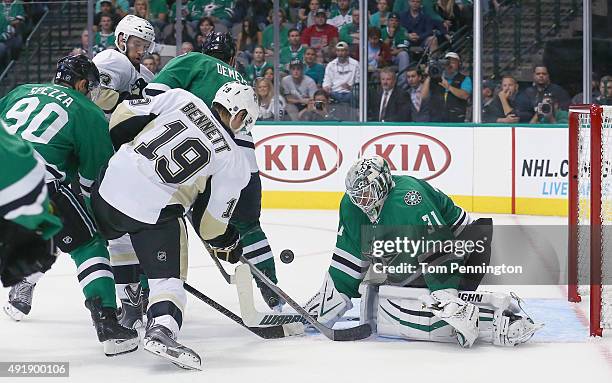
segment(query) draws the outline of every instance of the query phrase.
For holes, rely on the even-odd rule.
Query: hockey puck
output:
[[[289,249],[284,249],[280,254],[280,258],[283,263],[287,264],[291,263],[294,259],[294,255],[293,251]]]

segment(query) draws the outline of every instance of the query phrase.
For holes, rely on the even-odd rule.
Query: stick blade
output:
[[[370,324],[363,324],[358,326],[345,329],[341,329],[333,330],[331,339],[335,341],[352,341],[361,340],[367,338],[372,334],[372,330]]]

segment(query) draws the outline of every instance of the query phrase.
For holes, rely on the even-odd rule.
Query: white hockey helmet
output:
[[[115,44],[121,53],[126,53],[127,49],[127,43],[130,36],[134,36],[142,39],[150,43],[147,53],[153,53],[155,45],[155,34],[153,26],[149,21],[134,15],[128,15],[121,19],[115,29]],[[124,34],[124,48],[123,51],[119,45],[119,35]]]
[[[236,115],[242,110],[246,110],[247,114],[239,128],[235,130],[232,129],[234,133],[249,133],[259,116],[259,108],[255,92],[251,86],[243,84],[237,81],[225,83],[216,93],[213,103],[217,103],[224,107],[231,114],[230,122],[230,126]]]

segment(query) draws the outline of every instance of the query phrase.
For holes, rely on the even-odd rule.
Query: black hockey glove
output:
[[[4,287],[9,287],[19,282],[24,278],[34,273],[47,271],[56,260],[55,251],[55,247],[52,240],[45,240],[37,233],[10,221],[0,219],[0,279]]]
[[[240,240],[240,236],[236,228],[229,223],[224,234],[210,240],[207,243],[214,255],[221,260],[229,262],[233,264],[238,262],[243,250]]]

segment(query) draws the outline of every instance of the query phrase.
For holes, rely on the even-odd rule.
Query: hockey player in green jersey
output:
[[[238,81],[247,84],[241,74],[234,68],[236,50],[231,34],[211,33],[203,45],[203,53],[192,52],[178,57],[170,61],[145,89],[145,93],[150,96],[154,96],[170,89],[179,88],[187,90],[201,99],[210,107],[216,92],[223,84],[233,81]],[[251,168],[251,180],[241,194],[232,218],[232,222],[239,230],[244,251],[245,258],[249,259],[275,283],[277,282],[273,255],[266,235],[261,228],[259,220],[261,209],[261,182],[255,156],[253,140],[251,134],[236,134],[235,141],[248,156]],[[283,304],[276,295],[266,286],[257,280],[258,286],[266,303],[272,308],[279,309]]]
[[[9,133],[19,135],[31,144],[45,164],[47,186],[51,200],[63,221],[64,227],[55,237],[55,242],[62,252],[69,253],[77,265],[78,279],[86,298],[85,305],[90,310],[99,340],[103,343],[105,354],[110,356],[136,350],[138,343],[137,331],[119,326],[116,316],[116,300],[113,276],[105,241],[97,232],[86,205],[92,183],[102,167],[106,165],[113,153],[107,123],[102,112],[87,96],[94,99],[100,84],[99,72],[91,60],[85,55],[66,56],[58,62],[54,84],[31,84],[19,86],[0,101],[0,117]],[[36,274],[25,279],[13,288],[9,294],[9,303],[3,307],[5,312],[15,320],[19,320],[29,313],[34,286],[42,274]],[[82,194],[73,193],[70,183],[79,183]]]
[[[336,243],[330,267],[321,290],[306,304],[306,309],[323,323],[331,326],[352,306],[350,298],[361,297],[360,286],[371,264],[373,273],[385,279],[385,293],[373,299],[374,292],[365,285],[362,289],[367,297],[362,297],[362,320],[371,320],[373,309],[378,315],[373,321],[380,335],[402,336],[406,338],[448,342],[455,338],[462,347],[470,347],[481,334],[499,345],[515,345],[527,341],[540,327],[528,318],[518,315],[521,311],[507,294],[487,295],[487,307],[480,313],[479,307],[462,299],[459,291],[475,291],[485,273],[468,274],[459,272],[465,265],[489,265],[492,234],[492,220],[484,218],[472,221],[470,215],[442,192],[424,181],[408,176],[392,176],[385,160],[379,156],[359,159],[350,169],[346,178],[346,192],[340,204],[340,217]],[[479,316],[485,313],[494,314],[482,320],[489,323],[486,331],[479,332]],[[474,245],[469,249],[465,246],[470,243]],[[436,267],[423,269],[423,265]]]
[[[31,146],[16,136],[10,134],[0,125],[0,162],[4,166],[0,179],[0,279],[4,287],[13,286],[31,274],[48,270],[56,259],[52,238],[62,227],[60,219],[52,213],[52,208],[49,202],[47,190],[44,180],[45,170],[44,165],[35,158]]]

